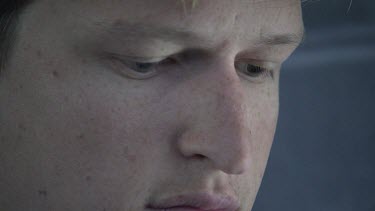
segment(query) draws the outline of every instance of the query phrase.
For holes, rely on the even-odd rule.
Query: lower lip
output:
[[[181,206],[172,208],[158,209],[147,209],[147,211],[224,211],[223,209],[217,210],[205,210],[189,207],[188,207]]]

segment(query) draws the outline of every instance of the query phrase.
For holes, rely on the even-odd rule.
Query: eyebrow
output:
[[[108,28],[108,26],[105,31],[111,35],[114,33],[123,35],[124,38],[152,38],[159,39],[163,41],[178,43],[184,42],[190,43],[203,42],[207,45],[211,46],[215,45],[212,39],[206,39],[185,28],[178,27],[160,26],[156,26],[151,24],[139,23],[130,23],[122,21],[117,21]],[[303,41],[305,37],[305,32],[303,28],[300,33],[279,33],[281,34],[273,33],[263,33],[257,40],[253,41],[255,45],[273,46],[278,45],[293,45],[297,46]],[[99,22],[94,25],[104,25],[104,23]]]
[[[262,36],[261,35],[260,41],[258,41],[259,44],[270,45],[297,45],[301,44],[304,40],[306,35],[304,29],[299,33],[295,33],[281,34],[266,34]]]

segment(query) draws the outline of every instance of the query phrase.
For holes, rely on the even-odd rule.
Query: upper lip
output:
[[[196,209],[209,211],[209,210],[232,211],[236,211],[240,205],[236,197],[230,195],[222,194],[215,194],[204,192],[188,194],[183,194],[172,197],[165,199],[163,199],[157,202],[147,205],[147,208],[156,209],[163,209],[181,207],[185,207],[196,208]]]

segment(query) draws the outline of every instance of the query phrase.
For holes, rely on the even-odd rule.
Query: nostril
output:
[[[197,154],[193,157],[195,157],[199,160],[202,160],[206,158],[206,156],[199,154]]]

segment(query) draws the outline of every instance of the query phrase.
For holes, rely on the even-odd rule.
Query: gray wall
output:
[[[317,0],[304,4],[303,9],[307,36],[304,42],[285,64],[281,74],[280,95],[280,113],[277,131],[263,182],[253,211],[375,211],[375,0],[353,0],[349,13],[346,13],[351,0]]]

